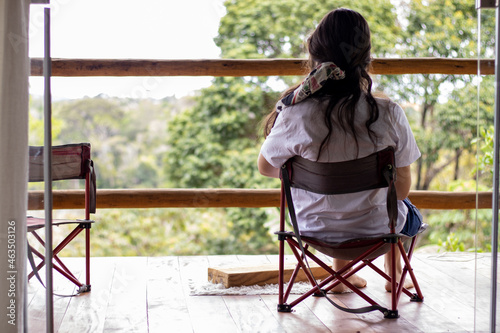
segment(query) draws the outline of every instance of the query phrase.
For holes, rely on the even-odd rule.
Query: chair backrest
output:
[[[394,150],[391,146],[385,149],[359,159],[341,162],[327,163],[315,162],[296,156],[290,159],[285,165],[289,175],[290,186],[325,195],[353,193],[372,189],[388,187],[387,198],[387,208],[389,219],[389,227],[393,228],[396,224],[398,214],[396,190],[394,185],[396,174],[396,170]]]
[[[56,146],[52,146],[52,180],[79,179],[85,179],[85,175],[89,170],[88,162],[90,159],[91,145],[88,143],[81,143],[79,144],[71,144]],[[44,146],[29,146],[29,181],[31,182],[44,181]]]
[[[70,144],[55,146],[52,147],[52,180],[86,179],[86,205],[91,213],[95,213],[96,203],[96,182],[95,173],[91,156],[91,147],[90,143],[78,143],[76,144]],[[38,182],[44,180],[44,146],[29,146],[29,182]]]

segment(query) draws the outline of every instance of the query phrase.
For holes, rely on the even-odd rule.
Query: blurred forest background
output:
[[[88,142],[92,144],[99,188],[278,188],[280,182],[260,176],[255,165],[262,139],[260,122],[273,106],[284,87],[299,81],[300,77],[213,78],[213,84],[190,97],[155,99],[122,99],[103,96],[53,102],[53,143]],[[494,11],[482,11],[482,27],[478,32],[478,13],[472,0],[401,1],[396,8],[390,0],[357,1],[353,0],[230,0],[225,3],[227,13],[220,22],[219,35],[215,40],[221,52],[221,58],[237,59],[286,58],[306,58],[304,40],[323,16],[332,8],[345,7],[359,11],[369,22],[372,33],[372,57],[425,57],[478,58],[478,35],[480,34],[482,57],[493,57],[494,33]],[[375,89],[386,94],[402,105],[406,112],[423,156],[413,167],[414,190],[458,191],[490,190],[494,91],[494,77],[479,78],[475,75],[425,75],[374,76]],[[213,254],[258,254],[277,253],[277,241],[272,233],[277,229],[278,209],[189,209],[150,209],[116,210],[98,209],[92,231],[92,256],[135,256]],[[444,211],[422,211],[431,227],[422,240],[421,246],[430,245],[444,251],[488,251],[490,242],[491,210],[458,210]],[[30,113],[30,145],[43,145],[42,100],[32,98]],[[82,255],[79,247],[68,255]],[[54,183],[54,189],[61,188],[62,184]],[[76,211],[62,213],[78,216]]]

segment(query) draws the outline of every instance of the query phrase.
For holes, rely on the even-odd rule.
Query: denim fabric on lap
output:
[[[411,237],[417,234],[419,230],[423,220],[422,216],[418,209],[414,206],[408,198],[402,200],[408,208],[407,220],[401,232],[403,234]]]

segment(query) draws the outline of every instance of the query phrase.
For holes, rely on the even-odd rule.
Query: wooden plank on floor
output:
[[[269,284],[278,284],[279,273],[278,268],[275,264],[264,264],[256,266],[217,267],[208,267],[208,280],[216,284],[221,283],[227,288],[242,286],[251,286],[256,285],[263,286]],[[330,275],[322,268],[316,265],[309,265],[314,276],[318,279],[324,279]],[[287,282],[289,280],[296,266],[292,264],[286,264],[284,271],[284,277]],[[307,281],[307,277],[301,269],[296,278],[296,282]]]
[[[241,286],[245,286],[274,284],[278,284],[278,256],[237,255],[233,257],[230,263],[226,260],[222,261],[220,265],[211,263],[208,269],[208,280],[214,283],[221,283],[227,288]],[[285,256],[285,281],[288,281],[292,273],[296,266],[297,262],[294,256]],[[309,263],[314,275],[318,280],[326,277],[329,275],[323,269],[314,263]],[[295,281],[308,281],[305,275],[301,269]],[[327,259],[327,263],[331,264],[331,259]]]
[[[147,284],[146,279],[147,257],[114,257],[116,268],[114,273],[104,325],[104,332],[118,331],[131,332],[147,332],[147,326],[146,289]]]

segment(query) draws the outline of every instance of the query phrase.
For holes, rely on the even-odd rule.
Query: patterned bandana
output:
[[[276,110],[278,113],[282,111],[284,107],[296,104],[302,101],[322,88],[325,83],[330,79],[335,80],[340,80],[345,78],[345,72],[338,67],[332,62],[327,62],[319,64],[315,69],[313,69],[300,85],[297,89],[276,103]]]

